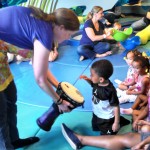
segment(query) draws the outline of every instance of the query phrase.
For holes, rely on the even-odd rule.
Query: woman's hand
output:
[[[59,112],[64,112],[62,113],[69,112],[75,107],[72,105],[72,104],[65,100],[62,100],[62,103],[58,105],[59,109]],[[71,109],[70,110],[70,108],[71,108]]]
[[[54,50],[50,51],[49,58],[50,63],[51,62],[57,59],[58,55],[58,52],[56,47],[54,47]]]

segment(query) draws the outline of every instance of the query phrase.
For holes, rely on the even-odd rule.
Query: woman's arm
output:
[[[54,90],[51,84],[52,83],[56,87],[58,84],[58,82],[52,74],[48,69],[48,62],[49,54],[49,50],[44,47],[38,40],[35,40],[34,43],[34,52],[33,63],[34,75],[37,83],[40,87],[43,90],[56,102],[59,98],[59,97],[55,91]]]
[[[100,35],[95,35],[94,30],[91,28],[87,27],[86,29],[85,27],[85,31],[88,37],[94,42],[95,41],[99,41],[106,38],[108,36],[106,34]]]
[[[40,88],[44,91],[52,98],[55,103],[57,103],[60,97],[59,96],[55,91],[52,86],[52,85],[56,87],[58,86],[58,81],[56,79],[48,69],[48,61],[49,53],[48,49],[47,49],[37,40],[35,40],[34,43],[34,53],[33,64],[34,74],[36,81]],[[59,110],[65,112],[71,111],[70,110],[68,107],[68,106],[73,107],[70,103],[64,100],[61,100],[61,104],[59,104]]]
[[[48,70],[47,74],[47,78],[50,83],[56,88],[58,87],[59,82],[57,80],[49,70]]]

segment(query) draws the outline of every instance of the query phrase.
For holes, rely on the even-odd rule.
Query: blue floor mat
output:
[[[52,72],[57,79],[61,82],[64,81],[68,82],[72,84],[79,89],[79,90],[83,95],[85,100],[84,107],[84,108],[80,107],[76,108],[76,110],[81,111],[91,111],[92,109],[91,101],[92,97],[92,90],[90,86],[84,81],[79,79],[80,75],[84,74],[90,77],[90,67],[93,62],[100,59],[105,59],[109,60],[113,64],[114,70],[114,72],[110,79],[114,84],[115,88],[118,85],[113,81],[116,79],[123,80],[126,76],[127,71],[128,67],[125,61],[124,61],[122,53],[127,51],[120,50],[116,51],[117,52],[112,55],[104,58],[97,58],[92,61],[92,60],[87,59],[81,62],[79,61],[79,57],[77,53],[77,47],[75,46],[70,46],[66,45],[68,46],[63,46],[59,48],[59,56],[57,60],[51,63],[49,63],[49,67]],[[18,91],[18,100],[23,103],[40,106],[41,107],[49,108],[49,107],[52,103],[52,99],[38,87],[35,81],[33,73],[32,65],[29,64],[29,62],[23,62],[19,64],[13,63],[10,64],[11,69],[14,76]],[[139,49],[142,53],[142,51],[149,52],[148,46],[144,45],[145,46],[139,46]],[[128,103],[123,105],[121,106],[126,108],[132,106]],[[149,45],[149,41],[148,44],[146,45]]]
[[[37,136],[41,139],[40,140],[39,142],[29,146],[24,149],[27,150],[47,150],[51,149],[56,150],[72,150],[72,149],[63,136],[61,130],[61,124],[64,123],[69,127],[78,133],[85,135],[89,135],[98,136],[101,134],[98,132],[96,132],[92,130],[91,122],[92,114],[91,112],[86,112],[72,111],[71,113],[67,113],[62,115],[57,119],[49,132],[46,132],[42,130],[38,130],[40,131],[35,135]],[[131,131],[131,125],[126,125],[128,126],[125,126],[120,129],[118,134],[123,134],[123,133]],[[103,150],[102,148],[90,147],[91,146],[86,146],[81,149],[86,150]],[[126,116],[125,117],[130,120],[130,117]],[[24,116],[26,116],[25,113]]]
[[[11,67],[12,72],[15,78],[15,82],[17,86],[18,94],[18,100],[21,102],[34,105],[38,105],[42,107],[49,107],[52,103],[52,99],[47,94],[42,91],[36,83],[34,78],[32,66],[27,62],[23,62],[19,65],[15,63],[10,65]],[[61,65],[57,63],[53,64],[51,63],[48,65],[52,72],[55,76],[60,82],[65,81],[70,83],[74,85],[74,84],[78,78],[86,68],[82,66],[82,67],[73,66],[73,72],[68,70],[71,68],[67,65]],[[61,76],[60,74],[61,71]],[[56,69],[57,67],[57,71]]]
[[[77,46],[71,46],[68,45],[60,47],[58,51],[59,51],[59,56],[58,60],[53,63],[58,63],[63,65],[76,66],[81,66],[85,67],[89,65],[90,64],[92,60],[88,59],[87,59],[83,61],[79,61],[79,57],[77,53]]]

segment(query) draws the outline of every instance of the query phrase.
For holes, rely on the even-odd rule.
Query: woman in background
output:
[[[106,35],[104,24],[100,21],[103,17],[104,16],[103,12],[103,8],[99,6],[94,6],[92,9],[89,13],[87,17],[87,21],[84,23],[84,27],[82,33],[82,37],[80,41],[80,44],[77,51],[80,57],[80,61],[84,60],[85,58],[92,59],[96,57],[98,58],[107,56],[112,54],[112,52],[110,49],[110,45],[108,42],[104,42],[103,40],[110,36],[111,32],[108,32]]]

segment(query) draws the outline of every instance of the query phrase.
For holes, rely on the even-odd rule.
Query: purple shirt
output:
[[[22,48],[29,49],[33,49],[33,43],[35,39],[39,40],[47,49],[51,50],[53,41],[53,37],[52,24],[51,22],[47,22],[39,19],[37,19],[31,16],[31,9],[29,8],[18,6],[11,6],[9,7],[8,7],[0,9],[0,40],[3,40],[9,43]]]
[[[99,31],[96,30],[93,23],[91,19],[88,20],[84,23],[84,27],[82,33],[82,37],[80,41],[80,45],[89,45],[93,46],[99,42],[97,41],[93,42],[87,35],[85,29],[89,27],[90,28],[92,28],[96,36],[97,35],[102,35],[104,31],[104,27],[105,28],[102,22],[100,20],[99,23]]]

